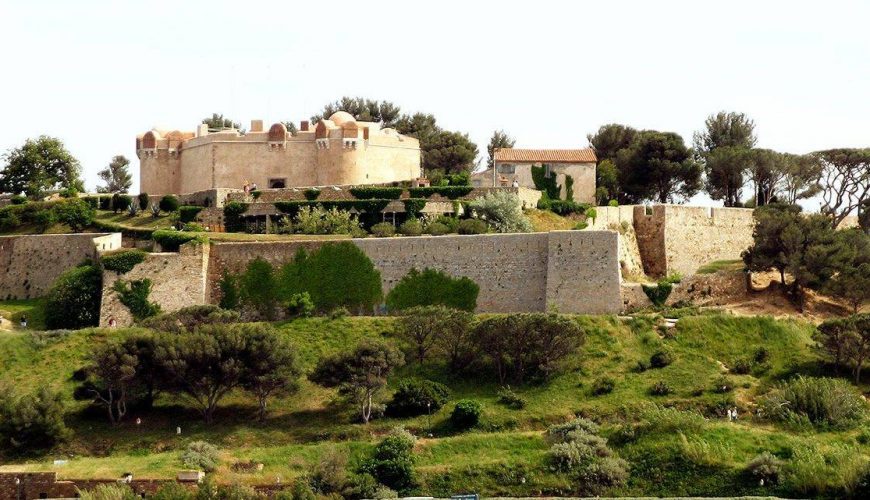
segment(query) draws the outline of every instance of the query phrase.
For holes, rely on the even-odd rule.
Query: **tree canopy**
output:
[[[127,193],[132,185],[132,176],[129,170],[130,161],[124,155],[116,155],[105,169],[98,172],[98,176],[106,185],[97,187],[97,192],[102,193]]]
[[[213,113],[211,117],[207,117],[202,120],[202,124],[207,124],[210,131],[217,131],[231,129],[241,130],[241,122],[234,122],[229,118],[225,118],[223,114]]]
[[[837,227],[847,216],[856,211],[870,196],[870,148],[866,149],[834,149],[813,153],[821,161],[821,167],[818,182],[821,189],[823,204],[820,211],[829,216],[833,227]]]
[[[493,168],[494,162],[494,153],[496,149],[507,148],[513,148],[515,144],[515,139],[510,136],[502,130],[496,130],[493,134],[487,147],[487,152],[488,156],[487,163],[487,168]]]
[[[69,153],[60,139],[43,135],[35,139],[27,139],[22,147],[10,149],[4,156],[6,164],[0,172],[0,192],[23,193],[33,199],[44,196],[46,192],[61,189],[73,189],[77,191],[84,191],[84,185],[81,176],[81,167],[77,159]]]
[[[694,134],[695,157],[703,164],[706,175],[705,189],[713,199],[722,200],[726,206],[739,206],[745,179],[744,175],[751,156],[750,152],[757,140],[754,131],[754,122],[741,113],[722,111],[705,119],[705,129]]]
[[[621,190],[620,196],[623,203],[635,203],[646,200],[650,200],[667,203],[679,198],[689,198],[697,192],[701,185],[701,167],[693,159],[681,136],[672,132],[662,132],[651,130],[645,130],[636,134],[628,148],[619,150],[616,163]]]
[[[312,123],[316,123],[323,119],[327,119],[334,113],[340,111],[344,111],[352,115],[357,121],[374,122],[380,123],[384,128],[393,128],[400,116],[401,111],[399,107],[388,101],[381,101],[369,99],[361,97],[351,97],[345,96],[340,99],[325,105],[320,113],[311,117]]]

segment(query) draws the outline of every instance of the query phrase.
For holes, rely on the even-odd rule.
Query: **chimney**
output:
[[[262,132],[263,130],[263,121],[261,120],[251,120],[251,124],[250,131],[253,132]]]
[[[200,137],[208,135],[208,125],[206,124],[199,124],[197,127],[196,133],[196,137]]]
[[[309,122],[308,120],[304,120],[302,121],[301,122],[300,131],[308,131],[309,129]]]

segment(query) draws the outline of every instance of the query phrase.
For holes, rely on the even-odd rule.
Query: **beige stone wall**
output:
[[[632,206],[635,231],[640,255],[643,263],[645,274],[655,277],[667,275],[667,261],[665,247],[665,235],[664,206],[657,205],[652,207],[638,206]]]
[[[58,277],[65,271],[80,264],[89,259],[96,259],[99,251],[109,251],[121,247],[121,233],[108,235],[104,234],[84,233],[82,234],[35,235],[6,236],[0,237],[0,300],[27,299],[44,296]]]
[[[546,296],[546,309],[552,308],[562,313],[613,314],[621,312],[620,275],[617,244],[618,234],[610,231],[557,231],[548,233],[548,262]]]
[[[186,306],[202,304],[207,303],[207,285],[206,281],[209,249],[209,245],[187,244],[182,246],[179,253],[149,253],[143,262],[137,265],[129,272],[120,276],[112,271],[104,272],[100,320],[100,326],[108,327],[112,318],[119,327],[133,325],[133,318],[127,307],[121,304],[117,294],[113,289],[115,282],[120,279],[128,282],[133,280],[150,279],[152,284],[149,300],[159,304],[163,312],[171,312]]]
[[[739,259],[743,250],[752,245],[752,232],[755,223],[752,209],[732,208],[688,207],[672,205],[662,206],[664,212],[665,228],[665,252],[667,257],[666,266],[668,274],[677,272],[687,276],[695,273],[700,266],[713,261]]]

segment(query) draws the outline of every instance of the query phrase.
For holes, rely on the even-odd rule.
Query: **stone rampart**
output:
[[[58,277],[66,270],[76,266],[89,259],[96,259],[99,252],[113,250],[121,247],[121,233],[105,234],[84,233],[80,234],[0,236],[0,300],[27,299],[44,296]]]

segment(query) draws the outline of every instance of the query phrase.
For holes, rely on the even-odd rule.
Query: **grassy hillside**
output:
[[[111,428],[100,413],[90,413],[71,399],[73,371],[85,364],[89,349],[110,335],[126,335],[132,330],[89,330],[53,335],[19,332],[0,334],[0,379],[23,391],[47,386],[60,390],[69,398],[74,439],[49,455],[7,462],[0,470],[55,470],[63,477],[118,477],[129,470],[139,477],[172,477],[181,467],[179,452],[192,440],[204,439],[221,447],[224,458],[218,473],[220,480],[270,484],[279,476],[284,483],[310,470],[327,449],[338,448],[355,463],[368,453],[379,436],[400,424],[422,437],[415,450],[422,492],[436,496],[471,490],[490,495],[527,495],[570,493],[571,479],[549,470],[544,461],[548,447],[541,430],[581,414],[600,422],[616,451],[632,465],[629,484],[609,493],[629,495],[688,495],[795,494],[795,486],[761,487],[744,475],[745,464],[763,450],[785,458],[807,451],[830,458],[828,467],[845,470],[847,465],[835,457],[850,456],[852,461],[865,461],[870,453],[870,447],[857,442],[860,430],[824,433],[792,430],[751,417],[754,399],[772,383],[795,374],[818,374],[820,364],[811,347],[811,325],[762,317],[742,318],[715,314],[683,318],[672,331],[661,330],[649,316],[623,322],[613,317],[576,317],[588,336],[584,348],[566,363],[562,373],[548,382],[513,389],[528,401],[524,410],[512,410],[498,402],[499,384],[483,372],[461,377],[438,365],[408,365],[390,382],[393,388],[402,377],[423,377],[443,382],[451,388],[451,401],[472,397],[485,405],[483,423],[471,433],[453,434],[446,424],[453,402],[431,415],[405,419],[378,419],[366,426],[353,422],[352,412],[339,402],[336,393],[303,380],[299,394],[272,403],[268,421],[259,425],[251,399],[237,395],[227,399],[210,427],[178,400],[163,397],[152,414],[131,414],[122,426]],[[391,342],[392,318],[315,318],[277,324],[279,330],[297,345],[306,371],[312,368],[320,356],[345,348],[365,337],[382,337]],[[763,346],[770,358],[746,375],[726,375],[736,390],[722,394],[716,391],[719,380],[737,360],[754,357]],[[637,364],[664,346],[676,353],[675,361],[665,368],[637,371]],[[687,428],[673,423],[685,414],[662,412],[653,404],[700,411],[707,419]],[[231,464],[248,459],[264,463],[264,471],[251,473],[232,472]],[[594,397],[591,389],[596,379],[611,377],[616,385],[611,393]],[[648,389],[659,380],[674,388],[669,396],[651,396]],[[739,407],[739,422],[729,423],[723,417],[725,408]],[[812,473],[823,478],[836,476],[824,473],[824,462]],[[51,465],[56,458],[70,459],[64,467]],[[176,426],[182,427],[182,436],[175,435]],[[141,416],[142,426],[131,423]]]

